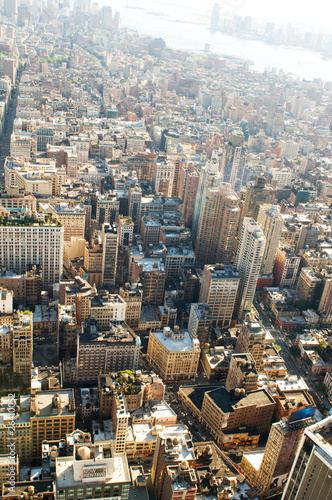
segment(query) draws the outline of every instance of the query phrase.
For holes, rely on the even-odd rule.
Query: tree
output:
[[[301,312],[308,309],[310,306],[310,302],[306,300],[302,299],[299,299],[295,304],[296,308],[300,310],[298,311],[302,311]]]

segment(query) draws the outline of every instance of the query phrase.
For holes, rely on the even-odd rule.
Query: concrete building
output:
[[[256,390],[258,383],[258,372],[255,365],[254,359],[252,355],[248,353],[243,354],[239,354],[233,353],[230,358],[229,370],[228,371],[225,386],[228,391],[235,389],[242,389],[247,392],[248,391]]]
[[[266,242],[266,240],[257,222],[252,218],[244,218],[235,262],[235,266],[239,273],[240,281],[238,290],[237,301],[235,308],[235,313],[239,318],[243,318],[245,312],[250,311],[253,301],[256,289],[257,282],[263,259]]]
[[[324,500],[332,495],[332,483],[331,479],[332,461],[332,451],[330,439],[330,431],[332,423],[332,417],[330,416],[311,426],[305,429],[286,485],[283,493],[282,500],[298,500],[304,498],[314,498],[317,500]]]
[[[129,496],[130,483],[131,483],[127,459],[125,453],[114,453],[111,444],[107,443],[99,443],[97,444],[85,443],[74,444],[73,456],[57,457],[56,464],[55,478],[58,500],[65,500],[83,498],[101,498],[118,497],[124,500],[128,500]]]
[[[160,375],[163,380],[169,382],[174,381],[195,380],[197,372],[200,353],[199,340],[191,338],[188,332],[180,332],[178,327],[174,327],[174,332],[168,327],[164,327],[163,331],[155,332],[150,332],[147,355],[147,361],[153,370]]]
[[[207,304],[210,310],[215,325],[225,327],[230,326],[233,314],[237,296],[240,279],[239,274],[233,266],[220,264],[214,265],[205,265],[204,268],[199,299],[199,302]]]
[[[195,248],[197,262],[201,264],[212,264],[217,262],[221,262],[225,264],[230,264],[232,260],[234,244],[240,215],[239,203],[239,199],[229,184],[221,183],[218,188],[207,187],[203,201],[202,202],[200,218]]]
[[[208,305],[203,303],[193,303],[191,305],[189,318],[188,325],[188,330],[191,337],[199,340],[201,349],[204,348],[206,343],[209,342],[210,336],[211,328],[213,324],[213,317],[210,310]]]
[[[108,331],[111,323],[122,323],[125,319],[126,303],[119,295],[106,293],[90,297],[89,304],[89,319],[95,320],[97,328],[99,332]]]
[[[266,186],[266,181],[265,177],[261,176],[257,176],[255,182],[250,182],[247,187],[244,200],[243,209],[241,215],[239,226],[239,230],[241,230],[242,225],[244,217],[249,217],[257,221],[260,206],[264,204],[273,204],[275,201],[275,189],[271,186]]]
[[[119,214],[118,220],[119,245],[124,245],[126,246],[131,243],[133,238],[134,224],[131,218],[126,216],[120,215]]]
[[[168,197],[172,197],[173,188],[173,184],[175,172],[175,162],[167,160],[161,161],[158,158],[156,163],[155,163],[153,175],[153,183],[154,189],[156,193],[161,193]]]
[[[253,318],[249,316],[243,323],[240,328],[240,332],[237,340],[236,347],[236,351],[239,353],[249,353],[253,356],[257,370],[260,371],[262,367],[262,363],[263,357],[265,351],[266,337],[266,331],[264,327],[260,321]]]
[[[228,142],[225,146],[224,174],[225,179],[229,182],[232,188],[238,192],[242,185],[243,172],[244,160],[244,153],[243,149],[244,145],[244,137],[242,131],[239,130],[232,133]]]
[[[33,219],[20,220],[8,219],[6,224],[0,222],[0,265],[10,270],[15,270],[16,273],[25,273],[28,265],[34,264],[41,266],[43,285],[58,283],[62,275],[63,269],[63,256],[64,228],[58,221],[51,219],[44,221],[37,221]]]
[[[142,286],[136,283],[132,284],[127,283],[120,287],[119,292],[120,297],[124,300],[126,304],[125,321],[130,328],[137,329],[139,325],[142,305],[142,301],[143,293]]]
[[[260,205],[257,221],[266,239],[266,243],[261,270],[261,275],[268,275],[272,274],[275,258],[283,227],[283,219],[280,214],[280,211],[277,205]]]
[[[15,399],[15,404],[19,407],[19,411],[15,411],[15,419],[14,417],[15,427],[19,432],[16,433],[15,448],[15,452],[19,457],[20,465],[31,463],[31,451],[32,437],[30,417],[30,396],[26,395],[22,396],[22,395]],[[12,420],[9,416],[9,411],[11,400],[7,397],[0,397],[0,454],[8,454],[8,436],[10,436],[9,432],[12,426]]]
[[[278,287],[282,288],[286,287],[289,288],[293,288],[295,284],[297,277],[298,269],[300,264],[301,258],[293,252],[293,251],[289,246],[283,245],[277,249],[273,271],[275,281]]]
[[[313,306],[318,297],[319,290],[322,280],[319,276],[317,276],[314,270],[309,267],[303,267],[301,271],[296,289],[302,299],[309,302],[310,306]]]
[[[103,252],[102,273],[103,279],[102,277],[103,286],[114,286],[116,279],[117,260],[118,254],[118,229],[116,225],[107,223],[104,223],[102,227],[102,242]]]
[[[138,362],[140,349],[140,338],[135,335],[133,331],[129,329],[125,323],[117,326],[112,325],[108,331],[102,334],[98,332],[95,321],[90,320],[85,324],[84,331],[79,335],[76,360],[77,373],[72,376],[76,376],[78,381],[97,381],[100,372],[105,373],[116,372],[122,370],[136,370],[138,366]]]
[[[7,289],[0,286],[0,314],[11,314],[13,311],[13,291]]]
[[[49,204],[49,208],[50,212],[56,219],[60,221],[64,228],[64,241],[69,242],[74,238],[84,239],[85,229],[85,211],[82,205],[69,206],[71,205],[65,203],[61,203],[57,205]]]
[[[32,444],[32,457],[36,460],[40,460],[41,454],[41,446],[44,439],[55,440],[65,439],[66,435],[74,431],[75,427],[75,402],[73,389],[59,389],[61,390],[44,391],[38,392],[33,396],[31,396],[30,405]]]

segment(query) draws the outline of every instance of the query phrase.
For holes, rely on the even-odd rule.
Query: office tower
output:
[[[246,312],[250,312],[254,297],[258,278],[262,263],[266,240],[258,224],[254,219],[245,217],[243,223],[236,257],[235,266],[239,273],[240,280],[237,299],[235,308],[235,312],[238,318],[243,319]]]
[[[179,198],[183,200],[183,213],[186,227],[191,227],[193,221],[195,206],[196,198],[198,189],[199,181],[199,173],[194,169],[190,171],[189,167],[183,171],[184,180],[183,181],[183,193],[179,194]]]
[[[240,224],[241,224],[240,229],[242,226],[242,221],[244,217],[251,217],[256,221],[259,213],[259,209],[262,204],[273,204],[275,201],[275,189],[271,186],[266,186],[266,178],[260,174],[256,178],[254,183],[250,182],[246,190]]]
[[[200,221],[195,247],[196,261],[201,264],[221,262],[224,264],[231,264],[235,238],[240,214],[239,203],[239,199],[229,184],[223,183],[217,188],[207,188],[204,198],[202,202]]]
[[[209,308],[215,325],[217,326],[226,327],[230,326],[236,301],[240,279],[237,271],[234,266],[219,264],[214,265],[205,265],[204,268],[200,294],[199,298],[199,302],[207,304]]]
[[[218,187],[221,183],[223,179],[222,175],[219,171],[219,163],[215,160],[211,160],[213,161],[208,161],[206,165],[201,169],[197,193],[195,204],[195,206],[192,231],[193,241],[195,241],[199,230],[202,211],[203,203],[206,193],[208,187]]]
[[[129,189],[128,206],[128,214],[134,222],[134,232],[137,232],[140,227],[141,217],[141,207],[142,193],[142,189],[138,186],[134,186]]]
[[[205,348],[205,344],[209,342],[210,336],[211,328],[213,324],[213,318],[208,305],[207,304],[201,303],[192,303],[191,306],[188,324],[188,330],[191,337],[199,340],[201,348]]]
[[[54,128],[50,127],[43,126],[39,126],[37,129],[37,151],[40,152],[46,152],[47,148],[48,143],[49,144],[53,145],[54,143],[54,137],[55,133]]]
[[[128,171],[135,171],[138,179],[142,181],[146,181],[151,182],[152,180],[153,172],[155,168],[156,159],[157,155],[154,153],[143,152],[145,153],[138,152],[128,158]]]
[[[210,26],[210,30],[217,30],[219,26],[220,7],[220,5],[218,4],[214,4],[211,16]]]
[[[276,137],[280,132],[284,130],[284,114],[285,114],[283,106],[279,105],[273,105],[269,108],[266,120],[267,126],[267,133],[271,136]]]
[[[298,500],[302,499],[319,500],[325,500],[332,497],[332,454],[331,439],[332,417],[330,416],[307,428],[306,428],[299,447],[286,485],[283,493],[282,500]]]
[[[240,354],[232,353],[229,368],[225,384],[227,391],[230,391],[234,389],[244,389],[245,392],[256,390],[258,386],[258,372],[256,368],[255,363],[253,356],[249,353],[238,353]]]
[[[40,265],[42,270],[42,277],[43,285],[58,283],[62,275],[63,269],[63,261],[64,227],[57,221],[52,219],[48,219],[44,221],[38,221],[34,219],[20,219],[19,221],[12,219],[8,219],[5,226],[5,222],[0,223],[0,265],[10,270],[14,270],[18,273],[24,273],[30,264]]]
[[[103,250],[101,245],[97,239],[92,239],[90,245],[84,248],[84,256],[83,267],[80,268],[80,275],[83,279],[87,280],[90,285],[98,288],[102,288],[102,272],[103,254]]]
[[[266,239],[266,243],[260,275],[268,275],[272,274],[276,254],[284,223],[278,205],[267,205],[265,204],[260,206],[257,221],[261,228]]]
[[[119,215],[120,209],[120,203],[116,195],[112,195],[106,196],[99,196],[97,201],[96,216],[97,225],[100,226],[104,223],[117,223]]]
[[[295,284],[297,277],[298,270],[300,263],[301,259],[288,245],[283,245],[277,249],[273,271],[275,281],[277,286],[281,288],[286,287],[293,288]]]
[[[103,256],[102,271],[103,279],[102,277],[103,286],[115,286],[117,264],[118,248],[118,235],[117,226],[113,224],[104,223],[102,227],[102,240]]]
[[[270,495],[280,493],[283,489],[285,481],[293,463],[299,444],[304,432],[305,428],[308,424],[306,420],[302,422],[290,423],[288,419],[284,419],[276,423],[272,424],[265,450],[260,455],[249,452],[244,454],[241,463],[241,467],[249,476],[253,484],[257,485],[263,498]]]
[[[239,353],[249,353],[253,356],[257,370],[261,370],[263,356],[265,349],[266,331],[260,321],[250,317],[243,322],[237,341],[236,346],[236,351]]]
[[[166,275],[163,264],[155,260],[152,264],[143,261],[143,271],[141,277],[141,281],[143,285],[143,305],[159,305],[163,303],[164,293],[165,289]]]
[[[17,13],[17,0],[4,0],[4,15],[10,18],[16,15]]]
[[[107,27],[111,27],[112,23],[112,7],[110,6],[103,6],[102,9],[102,26]]]
[[[147,354],[147,361],[150,367],[158,373],[163,380],[167,382],[176,381],[194,380],[197,374],[198,364],[200,356],[200,352],[199,341],[196,339],[192,339],[187,331],[180,332],[178,326],[175,326],[173,331],[168,327],[164,327],[162,331],[150,332]]]
[[[244,162],[244,152],[243,148],[244,142],[244,136],[241,130],[236,132],[232,133],[228,142],[225,147],[225,152],[224,179],[231,184],[232,189],[239,191],[242,185],[243,172]]]

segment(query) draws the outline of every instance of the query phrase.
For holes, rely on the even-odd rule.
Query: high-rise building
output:
[[[242,458],[241,467],[249,476],[253,484],[257,485],[264,499],[269,494],[276,494],[281,492],[284,486],[285,479],[291,468],[302,436],[304,432],[306,425],[308,425],[307,421],[300,422],[292,424],[286,418],[280,421],[272,424],[265,450],[260,454],[245,453]]]
[[[261,275],[268,275],[272,274],[276,254],[284,223],[278,207],[277,205],[264,205],[266,204],[260,206],[257,221],[261,228],[266,239],[266,243],[261,270]]]
[[[17,319],[12,326],[13,360],[13,372],[19,374],[24,377],[29,377],[31,373],[31,369],[33,361],[33,314],[28,312],[26,313],[20,313]]]
[[[275,201],[275,189],[271,186],[266,186],[266,178],[259,174],[256,178],[255,182],[251,182],[247,187],[245,195],[243,209],[241,214],[241,218],[240,225],[244,217],[252,217],[256,222],[258,217],[260,206],[263,204],[273,204]]]
[[[163,158],[159,158],[155,165],[153,176],[153,185],[156,193],[161,193],[168,197],[172,197],[173,188],[173,184],[175,169],[175,165],[173,161],[170,161]]]
[[[183,203],[183,213],[185,221],[185,225],[191,227],[193,220],[194,215],[195,205],[199,182],[199,176],[198,172],[194,168],[189,165],[187,169],[180,171],[180,182],[183,175],[184,179],[183,180],[183,192],[179,192],[179,196]]]
[[[196,241],[195,252],[197,262],[203,264],[221,262],[225,264],[231,264],[235,238],[240,214],[239,203],[239,199],[229,184],[223,183],[217,188],[207,188],[202,204],[200,222]]]
[[[239,273],[240,280],[236,305],[235,312],[239,318],[243,318],[244,314],[250,311],[253,301],[256,289],[257,282],[262,263],[266,241],[258,223],[253,218],[244,218],[236,257],[235,266]]]
[[[224,177],[225,181],[229,182],[232,188],[238,192],[242,185],[243,174],[244,160],[244,152],[243,148],[244,142],[244,136],[242,131],[238,130],[237,132],[232,133],[228,142],[225,147],[225,152]]]
[[[199,302],[207,304],[209,308],[215,325],[218,326],[225,327],[230,326],[236,301],[240,279],[239,278],[239,274],[233,266],[220,264],[214,265],[205,265],[204,268],[200,294],[199,298]]]
[[[17,13],[17,0],[4,0],[4,15],[10,18],[16,15]]]
[[[140,227],[141,207],[142,193],[142,189],[138,186],[134,186],[129,189],[128,208],[128,214],[134,222],[134,231],[137,232]]]
[[[195,241],[199,230],[203,204],[206,193],[208,187],[217,187],[222,183],[223,178],[219,170],[219,165],[217,160],[211,160],[202,168],[200,174],[195,206],[192,231],[193,241]]]
[[[211,328],[213,324],[213,318],[209,308],[206,304],[200,303],[192,303],[191,306],[188,324],[188,330],[191,337],[199,340],[201,348],[205,348],[205,344],[209,341],[210,336]]]
[[[102,271],[103,279],[102,277],[103,286],[114,286],[116,279],[117,260],[118,252],[118,234],[117,225],[113,224],[104,223],[102,227],[102,242],[103,254]]]
[[[64,228],[64,241],[70,242],[72,238],[77,238],[84,239],[85,229],[85,211],[83,206],[79,205],[71,206],[66,203],[61,203],[57,205],[55,204],[49,204],[49,209],[53,216],[63,224]]]
[[[295,284],[297,277],[298,270],[300,263],[301,259],[288,245],[283,245],[277,249],[273,271],[275,281],[278,287],[282,288],[285,287],[293,288]]]
[[[332,450],[331,439],[332,417],[330,416],[305,429],[304,433],[293,464],[282,498],[282,500],[298,500],[306,499],[325,500],[332,497]]]
[[[0,265],[18,273],[25,273],[28,266],[32,264],[37,265],[41,265],[43,285],[46,285],[59,282],[63,271],[63,260],[64,228],[57,220],[47,219],[40,221],[33,219],[20,219],[18,220],[8,219],[5,226],[5,221],[0,223]]]
[[[219,25],[220,7],[220,5],[218,4],[214,4],[211,16],[210,26],[210,30],[217,30]]]
[[[236,351],[239,353],[249,353],[253,356],[257,370],[261,370],[262,366],[263,355],[265,350],[266,335],[266,331],[265,329],[259,320],[250,317],[249,314],[249,318],[244,321],[241,327],[240,333],[236,345]]]
[[[242,389],[246,392],[256,390],[258,386],[258,372],[256,368],[255,363],[253,356],[249,353],[237,353],[232,353],[229,368],[225,384],[226,389],[230,391],[234,389]]]
[[[121,296],[126,303],[125,323],[131,328],[137,329],[139,325],[141,309],[142,305],[142,299],[143,293],[142,286],[136,283],[132,284],[127,283],[120,287],[119,292],[120,298]]]

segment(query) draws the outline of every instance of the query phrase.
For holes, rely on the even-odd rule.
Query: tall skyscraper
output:
[[[224,176],[225,180],[229,182],[234,190],[239,191],[242,185],[243,172],[244,162],[244,152],[243,148],[244,142],[244,137],[243,132],[239,130],[232,133],[228,142],[225,148],[225,157]]]
[[[195,205],[193,221],[192,234],[194,242],[199,230],[202,213],[203,202],[205,197],[206,193],[208,187],[217,187],[222,183],[223,178],[219,170],[219,165],[217,160],[208,161],[206,165],[201,169],[200,176]]]
[[[104,286],[111,286],[115,285],[117,264],[118,248],[118,233],[116,225],[111,225],[105,222],[102,227],[102,245],[103,251],[102,274],[103,278],[102,279]]]
[[[305,429],[304,433],[293,464],[282,498],[282,500],[324,500],[332,498],[332,416],[330,416]]]
[[[4,0],[4,15],[10,18],[13,16],[15,16],[17,13],[17,0]]]
[[[200,264],[221,262],[227,264],[231,264],[234,244],[240,212],[239,206],[239,199],[229,184],[223,183],[217,188],[207,188],[205,197],[202,201],[201,214],[195,249],[196,259]]]
[[[261,270],[261,275],[268,275],[272,273],[276,254],[284,223],[282,216],[280,214],[279,207],[276,205],[267,205],[265,204],[260,206],[257,221],[261,228],[266,239],[266,243]]]
[[[237,296],[239,284],[239,274],[233,266],[220,264],[214,265],[205,265],[203,275],[199,300],[199,302],[207,304],[209,308],[215,325],[225,327],[229,326],[231,322]]]
[[[287,420],[282,420],[272,425],[261,463],[254,481],[262,493],[264,497],[271,491],[282,489],[282,479],[279,477],[289,473],[291,468],[302,436],[305,428],[305,423],[289,424]]]
[[[218,4],[214,4],[211,16],[210,26],[210,30],[217,30],[219,25],[220,7],[220,5]]]
[[[240,280],[238,292],[237,301],[235,308],[235,312],[238,317],[242,319],[245,313],[250,311],[253,302],[258,278],[262,263],[266,241],[258,223],[253,218],[244,218],[236,257],[235,266],[239,273]]]

